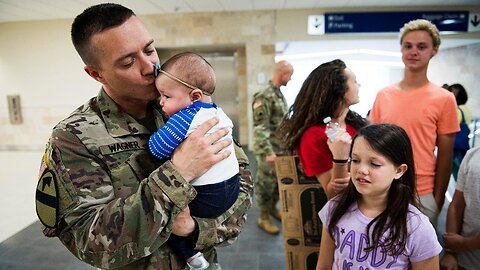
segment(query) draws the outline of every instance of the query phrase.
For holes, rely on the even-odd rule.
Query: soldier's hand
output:
[[[195,229],[195,222],[191,216],[190,213],[189,208],[188,206],[179,213],[176,217],[173,223],[172,232],[172,233],[176,235],[185,237],[190,235]]]
[[[218,118],[212,118],[203,123],[182,142],[175,150],[172,155],[171,160],[177,171],[185,180],[189,182],[203,174],[215,164],[228,157],[232,153],[225,149],[232,143],[232,139],[223,139],[228,133],[228,129],[221,129],[213,133],[206,135],[207,132],[219,122]]]

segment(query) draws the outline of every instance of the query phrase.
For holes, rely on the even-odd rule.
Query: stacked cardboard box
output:
[[[318,255],[322,229],[322,225],[318,215],[319,211],[327,201],[326,195],[315,177],[306,177],[303,172],[298,157],[294,156],[279,156],[276,160],[276,171],[280,196],[280,200],[282,213],[282,231],[284,239],[284,245],[286,260],[286,270],[308,270],[315,269]]]

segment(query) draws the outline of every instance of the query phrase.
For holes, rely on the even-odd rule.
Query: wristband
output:
[[[340,164],[345,164],[349,162],[349,159],[343,159],[341,160],[337,159],[333,159],[333,163]]]

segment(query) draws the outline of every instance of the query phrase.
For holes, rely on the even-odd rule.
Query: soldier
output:
[[[210,264],[210,269],[220,269],[214,246],[228,244],[234,241],[244,226],[247,212],[251,205],[252,179],[247,168],[248,160],[240,147],[235,148],[240,169],[240,194],[231,208],[215,219],[191,217],[186,206],[195,198],[196,193],[190,182],[233,152],[224,150],[232,141],[228,139],[220,141],[228,132],[224,129],[205,135],[219,120],[213,118],[203,124],[178,146],[170,159],[157,159],[149,153],[148,142],[150,135],[164,124],[166,116],[156,101],[159,95],[154,84],[154,66],[159,60],[151,36],[137,17],[130,9],[117,4],[99,4],[89,8],[76,17],[72,25],[72,40],[77,51],[86,65],[84,69],[91,77],[102,84],[100,93],[75,111],[55,127],[47,144],[40,171],[36,194],[36,205],[38,217],[44,226],[43,231],[46,236],[58,238],[80,260],[102,269],[188,269],[186,263],[174,254],[166,242],[171,233],[182,236],[194,235],[197,249],[202,251]]]
[[[266,232],[270,234],[279,234],[279,228],[271,222],[270,215],[281,221],[280,213],[276,208],[276,204],[279,199],[277,180],[274,167],[276,156],[283,152],[283,147],[278,134],[277,129],[286,114],[288,109],[286,101],[280,90],[280,86],[285,86],[290,80],[293,73],[293,68],[291,64],[284,60],[275,64],[274,72],[267,88],[256,93],[252,104],[254,131],[254,148],[253,150],[256,155],[257,165],[257,174],[255,190],[257,206],[260,208],[260,217],[257,222],[259,227]]]

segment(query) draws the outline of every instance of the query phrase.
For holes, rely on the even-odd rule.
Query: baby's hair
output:
[[[439,31],[437,27],[434,24],[427,20],[423,19],[416,19],[418,20],[413,20],[405,24],[404,25],[400,30],[400,43],[401,45],[405,36],[405,35],[413,31],[417,31],[419,30],[428,32],[432,39],[434,48],[438,48],[440,46],[441,42]]]
[[[183,52],[170,57],[165,63],[161,65],[162,70],[171,73],[182,80],[200,89],[210,96],[214,93],[216,85],[216,77],[213,69],[210,63],[200,55],[192,52]]]
[[[393,255],[399,255],[404,251],[407,241],[408,236],[407,225],[407,217],[409,210],[409,203],[417,207],[416,183],[413,153],[410,140],[404,129],[396,125],[390,124],[372,124],[359,129],[352,142],[351,150],[357,139],[361,137],[365,140],[374,151],[383,156],[396,166],[407,164],[407,169],[403,175],[398,179],[393,180],[389,189],[387,203],[385,210],[370,222],[367,226],[366,232],[370,240],[370,244],[365,251],[370,251],[379,245],[383,245],[388,254]],[[336,224],[354,202],[358,201],[361,195],[356,189],[351,180],[349,185],[339,196],[334,198],[338,203],[337,207],[333,211],[331,220],[328,227],[329,233],[333,236]],[[387,235],[383,236],[388,231]]]

